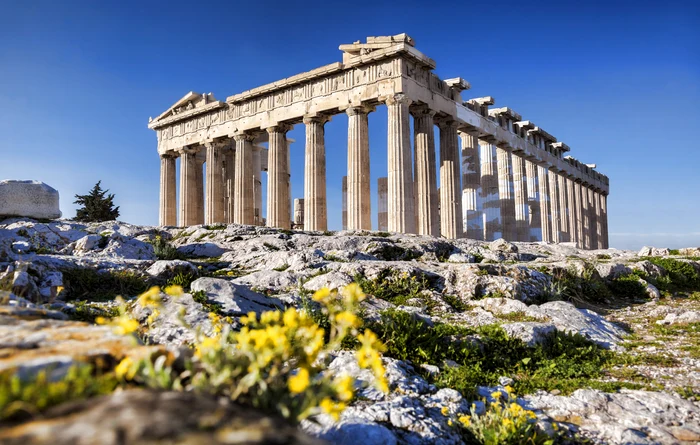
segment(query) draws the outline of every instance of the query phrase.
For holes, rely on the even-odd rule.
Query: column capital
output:
[[[181,154],[179,155],[186,154],[195,154],[202,150],[202,145],[198,144],[193,144],[195,145],[191,145],[180,147],[174,150]]]
[[[421,104],[419,105],[415,105],[411,106],[409,110],[411,115],[415,118],[428,118],[433,119],[436,114],[436,111],[432,110],[426,105]]]
[[[163,159],[175,159],[179,157],[180,155],[178,152],[174,151],[168,151],[168,152],[160,154],[160,158]]]
[[[386,105],[397,105],[395,104],[404,105],[410,105],[413,101],[409,97],[402,93],[392,95],[388,96],[384,101]]]
[[[251,132],[242,132],[233,135],[233,139],[237,142],[250,142],[252,143],[255,139],[257,135]]]
[[[285,123],[278,123],[274,125],[266,128],[265,129],[265,130],[268,134],[279,133],[285,134],[292,129],[293,126],[289,124]]]
[[[308,114],[303,117],[303,123],[306,125],[314,123],[318,124],[323,125],[331,120],[331,115],[321,113],[316,114]]]
[[[447,130],[451,129],[456,132],[457,131],[458,123],[452,116],[438,116],[435,120],[435,122],[439,128]]]
[[[228,148],[230,145],[230,140],[209,140],[211,141],[206,141],[202,144],[207,148],[212,148],[216,149],[221,150]]]
[[[376,110],[374,106],[364,105],[360,105],[358,106],[351,106],[349,107],[345,110],[348,116],[351,116],[367,114]]]

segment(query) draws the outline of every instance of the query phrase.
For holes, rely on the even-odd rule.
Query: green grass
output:
[[[442,299],[455,310],[459,312],[463,312],[467,311],[471,308],[462,301],[459,297],[454,295],[446,294],[447,295],[442,295]]]
[[[287,270],[290,266],[290,265],[285,263],[284,265],[273,268],[274,272],[275,271],[281,272]]]
[[[422,275],[411,275],[389,269],[384,269],[377,277],[371,280],[359,275],[355,277],[355,280],[360,286],[365,293],[390,302],[397,305],[405,304],[409,299],[416,298],[423,298],[422,291],[430,288],[429,280]]]
[[[75,310],[69,314],[72,319],[79,321],[84,321],[90,323],[95,323],[97,317],[112,318],[117,317],[119,314],[117,308],[99,305],[95,305],[85,301],[74,301]]]
[[[203,307],[205,311],[214,313],[220,315],[227,315],[223,310],[222,305],[218,303],[209,301],[204,290],[199,291],[191,292],[192,297],[195,302],[200,303]]]
[[[146,291],[151,283],[148,279],[141,276],[132,271],[105,271],[101,272],[88,268],[62,268],[64,287],[64,294],[66,300],[105,301],[113,300],[116,296],[133,297]]]

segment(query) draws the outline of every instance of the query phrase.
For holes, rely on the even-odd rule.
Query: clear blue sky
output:
[[[611,247],[636,249],[645,244],[674,247],[700,244],[700,1],[679,2],[507,2],[380,2],[235,2],[77,1],[0,1],[0,179],[39,179],[60,190],[63,216],[74,216],[73,194],[86,192],[98,179],[115,194],[125,222],[157,224],[159,171],[155,132],[147,129],[148,116],[156,116],[189,91],[210,92],[220,98],[342,59],[338,46],[373,35],[388,35],[406,32],[414,38],[418,49],[437,61],[436,73],[443,78],[462,76],[473,85],[464,97],[495,96],[497,106],[509,106],[571,146],[573,157],[594,164],[612,179],[609,201]],[[340,227],[340,182],[346,167],[346,116],[339,116],[327,125],[329,216],[331,230]],[[386,174],[386,111],[383,107],[370,115],[373,189],[376,194],[376,178]],[[288,136],[299,141],[292,146],[292,186],[294,198],[303,196],[303,125],[298,125]]]

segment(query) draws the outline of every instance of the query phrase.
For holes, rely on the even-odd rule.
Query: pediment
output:
[[[223,102],[217,101],[211,93],[202,94],[191,91],[184,96],[160,115],[154,119],[149,119],[149,128],[155,128],[161,124],[177,120],[181,117],[186,117],[197,114],[201,111],[208,110],[220,106],[224,106]]]

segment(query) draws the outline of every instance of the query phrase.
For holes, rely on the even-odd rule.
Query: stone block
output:
[[[2,180],[0,183],[0,215],[5,216],[16,216],[33,218],[38,219],[57,219],[61,217],[61,213],[59,207],[59,192],[41,181],[27,180]]]

